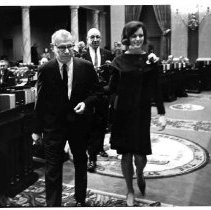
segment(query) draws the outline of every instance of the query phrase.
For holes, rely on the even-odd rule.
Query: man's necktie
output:
[[[98,67],[98,61],[97,50],[95,50],[95,54],[94,63],[94,67]]]
[[[67,69],[67,65],[65,64],[64,63],[62,67],[63,71],[63,81],[65,85],[66,91],[66,95],[68,95],[68,78]]]
[[[66,85],[67,85],[68,81],[67,69],[67,65],[65,64],[64,63],[62,68],[63,70],[63,80]]]

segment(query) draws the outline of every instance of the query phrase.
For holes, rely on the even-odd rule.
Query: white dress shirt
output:
[[[89,46],[90,57],[91,57],[93,65],[94,65],[95,61],[95,50],[91,47]],[[97,51],[98,63],[97,61],[98,65],[97,67],[101,66],[101,58],[100,51],[100,47],[98,47],[96,53]]]

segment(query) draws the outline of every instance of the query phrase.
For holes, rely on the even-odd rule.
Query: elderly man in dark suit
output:
[[[89,157],[88,172],[95,172],[97,157],[98,152],[102,157],[108,157],[107,153],[105,152],[103,147],[104,145],[104,137],[106,132],[106,128],[108,124],[109,99],[106,93],[105,88],[108,84],[110,76],[110,69],[108,65],[109,61],[113,60],[113,56],[111,52],[107,50],[100,48],[101,40],[101,34],[99,30],[95,28],[91,28],[87,34],[87,43],[88,47],[87,52],[82,55],[82,58],[91,61],[98,75],[99,80],[101,88],[101,94],[98,95],[97,100],[94,111],[94,113],[89,141],[88,151]]]
[[[89,120],[92,107],[96,97],[95,95],[98,85],[98,80],[97,75],[91,63],[82,59],[73,57],[74,39],[70,32],[62,29],[55,32],[52,36],[52,48],[56,58],[52,60],[40,67],[38,75],[37,88],[37,100],[35,106],[35,128],[32,136],[34,140],[38,140],[42,132],[43,136],[43,141],[46,163],[45,183],[46,185],[46,198],[47,206],[61,206],[62,194],[62,172],[64,147],[67,139],[70,146],[71,151],[73,155],[73,160],[75,168],[75,194],[76,206],[87,206],[85,202],[87,185],[87,139]]]

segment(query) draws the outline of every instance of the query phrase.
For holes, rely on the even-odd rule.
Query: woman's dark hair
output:
[[[144,43],[142,44],[146,44],[147,42],[147,32],[145,27],[143,23],[139,21],[133,21],[126,23],[126,24],[123,29],[122,34],[122,40],[121,40],[123,45],[129,46],[130,44],[130,40],[129,40],[132,35],[140,28],[144,29],[143,30],[144,38]]]

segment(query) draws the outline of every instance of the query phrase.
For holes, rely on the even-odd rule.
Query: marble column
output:
[[[110,26],[111,36],[110,34],[111,40],[111,50],[114,46],[114,42],[121,42],[121,38],[122,30],[125,24],[125,5],[112,5],[110,8],[110,19],[111,21]]]
[[[106,17],[107,13],[105,12],[99,12],[99,29],[101,33],[101,46],[106,46],[107,43],[106,43],[108,32],[106,35]]]
[[[97,10],[93,10],[92,13],[92,27],[99,29],[99,11]]]
[[[78,10],[79,6],[70,6],[71,12],[71,32],[72,34],[75,38],[76,43],[78,43],[79,39],[79,27],[78,14]]]
[[[23,63],[31,64],[31,42],[30,25],[30,12],[29,14],[30,7],[28,6],[23,6],[22,9],[22,29],[23,45]]]

